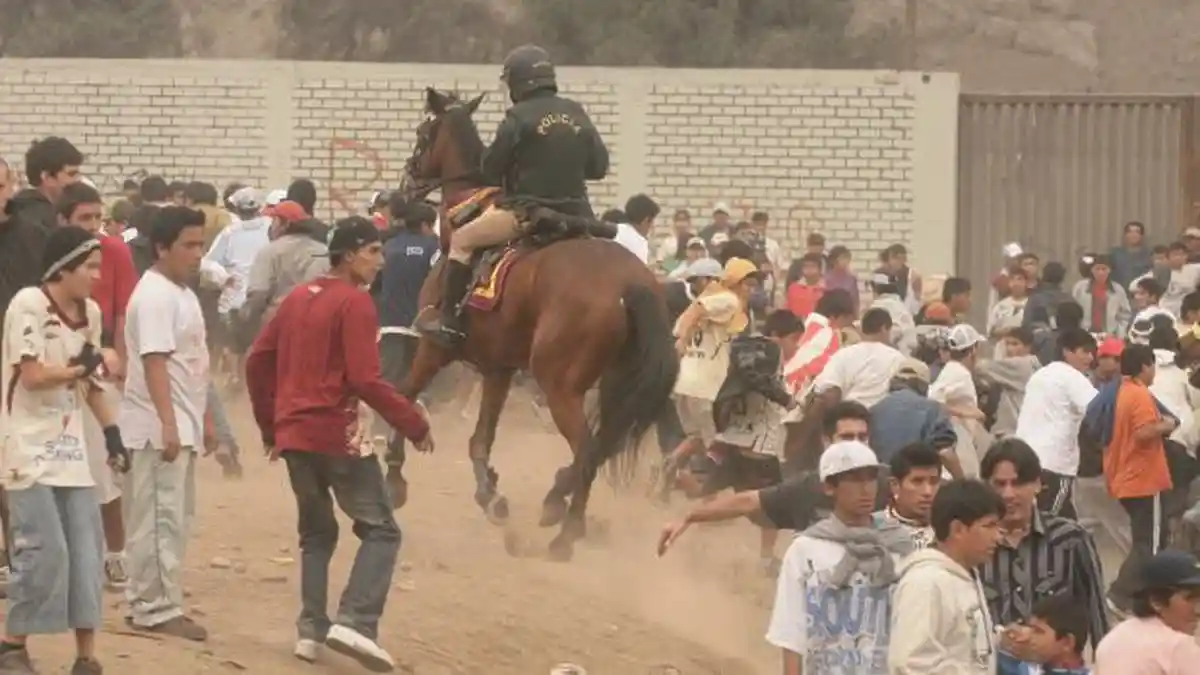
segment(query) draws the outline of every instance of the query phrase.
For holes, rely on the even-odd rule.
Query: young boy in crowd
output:
[[[1031,353],[1033,345],[1033,333],[1029,328],[1017,326],[1008,330],[1003,339],[1004,356],[980,362],[978,368],[983,379],[992,387],[998,404],[995,414],[995,420],[990,429],[993,435],[1000,439],[1015,433],[1018,415],[1024,398],[1026,384],[1041,364],[1037,357]]]
[[[824,259],[821,255],[813,253],[807,253],[800,260],[800,278],[789,285],[787,289],[787,308],[800,319],[806,319],[814,310],[818,302],[825,291],[823,272]]]
[[[1011,668],[1001,665],[997,675],[1090,675],[1091,671],[1085,664],[1083,650],[1088,641],[1089,623],[1085,605],[1070,594],[1066,593],[1040,599],[1033,605],[1030,617],[1025,624],[1014,632],[1013,639],[1016,644],[1022,645],[1026,661]]]
[[[693,491],[702,499],[728,488],[736,492],[762,489],[782,482],[780,451],[782,447],[781,410],[792,406],[792,398],[782,382],[782,365],[795,350],[802,326],[792,313],[781,309],[769,315],[764,327],[765,335],[752,334],[736,337],[731,344],[729,372],[714,402],[713,417],[717,432],[714,442],[693,462],[691,471],[703,481]],[[773,571],[777,566],[774,551],[778,533],[764,518],[751,519],[761,529],[760,558],[764,569]]]
[[[1005,512],[1004,500],[986,484],[972,480],[955,480],[940,487],[932,505],[931,520],[937,542],[935,546],[917,552],[904,560],[891,602],[890,638],[886,658],[888,675],[927,675],[933,672],[960,675],[991,675],[996,669],[995,638],[983,589],[972,570],[990,560],[1001,538],[1000,521]]]
[[[889,644],[894,627],[889,628],[889,618],[900,559],[916,549],[909,529],[898,523],[874,518],[880,468],[877,456],[866,444],[856,441],[838,441],[827,447],[820,457],[818,473],[825,493],[832,497],[833,514],[811,526],[793,540],[783,560],[766,641],[781,650],[784,674],[853,672],[868,675],[885,675],[888,671]],[[930,593],[922,593],[928,607]]]

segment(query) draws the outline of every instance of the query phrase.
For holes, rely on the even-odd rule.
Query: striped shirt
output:
[[[1014,549],[1002,540],[991,561],[978,569],[993,622],[998,626],[1005,626],[1030,618],[1034,604],[1041,599],[1067,592],[1087,606],[1091,642],[1094,647],[1110,628],[1106,608],[1101,563],[1091,536],[1075,521],[1035,511],[1030,533]]]

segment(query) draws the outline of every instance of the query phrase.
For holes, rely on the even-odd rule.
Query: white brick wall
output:
[[[590,189],[596,211],[619,205],[631,194],[644,190],[661,202],[666,216],[679,207],[690,209],[699,227],[716,201],[728,202],[738,215],[764,209],[772,215],[774,233],[794,249],[809,231],[823,231],[831,241],[851,246],[864,269],[880,248],[897,241],[912,245],[927,268],[952,269],[954,240],[954,181],[958,83],[955,75],[840,71],[720,71],[565,68],[561,76],[562,92],[583,102],[608,143],[614,161],[609,178]],[[0,154],[18,165],[30,140],[48,134],[66,135],[88,154],[87,174],[109,193],[118,192],[122,179],[140,172],[223,184],[235,179],[278,188],[294,177],[311,177],[321,189],[322,215],[332,217],[359,210],[372,190],[397,186],[420,119],[426,86],[457,90],[465,96],[489,93],[475,120],[489,141],[506,103],[495,66],[188,61],[92,61],[0,60]]]
[[[861,253],[875,252],[894,242],[909,242],[913,223],[912,193],[914,96],[900,87],[772,87],[761,85],[696,86],[655,83],[649,97],[649,191],[662,200],[684,205],[703,223],[717,201],[729,203],[736,217],[748,219],[753,210],[766,210],[775,222],[787,225],[780,233],[791,251],[800,249],[806,233],[822,231],[830,242],[842,243]],[[862,267],[869,266],[863,256],[857,256]]]

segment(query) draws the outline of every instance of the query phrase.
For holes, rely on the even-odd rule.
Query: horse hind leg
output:
[[[499,476],[489,461],[500,416],[509,393],[514,372],[509,370],[486,373],[483,377],[479,411],[475,430],[469,441],[469,455],[476,484],[474,499],[476,503],[493,523],[502,524],[510,516],[508,500],[498,492]]]
[[[542,527],[553,527],[563,522],[568,510],[568,498],[578,489],[580,457],[590,443],[591,434],[585,411],[583,394],[575,393],[547,395],[552,417],[562,436],[567,439],[573,454],[572,462],[556,471],[554,482],[544,498],[541,517],[538,524]]]

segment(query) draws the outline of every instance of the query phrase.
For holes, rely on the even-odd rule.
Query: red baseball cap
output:
[[[1124,345],[1124,341],[1115,337],[1107,337],[1099,346],[1097,352],[1097,357],[1120,357],[1123,351]]]
[[[282,201],[278,205],[265,207],[262,214],[272,217],[276,217],[286,222],[294,222],[306,219],[309,217],[303,208],[297,202],[291,201]]]

